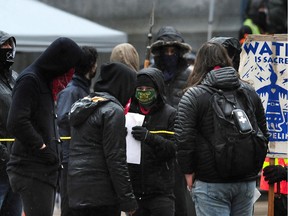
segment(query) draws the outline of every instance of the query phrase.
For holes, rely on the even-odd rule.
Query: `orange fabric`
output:
[[[268,191],[269,189],[269,184],[264,179],[263,175],[263,171],[261,171],[260,188],[262,190]],[[284,180],[280,182],[280,193],[283,194],[288,194],[288,182]],[[278,158],[276,158],[275,161],[275,165],[277,165],[288,166],[288,159]],[[264,161],[263,168],[264,168],[269,165],[269,158],[265,158],[265,163]],[[274,192],[276,193],[276,185],[274,188]]]
[[[244,34],[243,38],[241,38],[239,42],[240,42],[241,45],[244,43],[248,35],[247,33],[245,34]]]

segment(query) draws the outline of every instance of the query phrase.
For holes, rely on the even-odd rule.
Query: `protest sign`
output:
[[[287,158],[288,150],[288,137],[287,133],[288,121],[288,94],[287,90],[288,86],[288,49],[287,34],[283,35],[248,35],[242,47],[240,67],[239,68],[240,78],[249,81],[254,87],[261,99],[266,112],[266,116],[268,129],[271,135],[269,141],[269,147],[270,153],[284,155],[282,156]]]

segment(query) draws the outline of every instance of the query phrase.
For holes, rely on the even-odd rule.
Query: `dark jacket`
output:
[[[54,104],[51,87],[53,79],[67,72],[70,68],[74,67],[81,57],[82,52],[78,45],[73,41],[67,38],[59,38],[52,43],[33,63],[21,72],[16,81],[13,91],[13,96],[12,103],[7,122],[7,128],[16,138],[15,142],[12,147],[11,156],[7,166],[7,171],[13,173],[30,178],[35,178],[39,180],[55,186],[57,181],[59,165],[58,154],[59,136],[57,132],[56,123],[56,115],[54,109]],[[39,150],[45,142],[47,148],[43,151]],[[56,161],[53,163],[50,161]]]
[[[150,77],[157,89],[159,95],[156,103],[149,114],[145,115],[143,126],[147,128],[150,131],[160,132],[156,134],[150,134],[144,142],[141,142],[141,160],[140,164],[129,164],[129,170],[131,177],[134,192],[137,198],[149,198],[163,194],[168,195],[173,194],[174,182],[174,167],[176,148],[174,141],[173,135],[165,132],[174,132],[174,121],[176,113],[176,109],[166,103],[165,98],[165,91],[162,73],[157,68],[149,68],[143,69],[136,75],[138,76],[136,77],[146,75]],[[142,114],[140,111],[137,99],[133,99],[133,111]]]
[[[133,194],[126,159],[126,140],[125,119],[123,106],[125,106],[134,91],[136,79],[136,73],[127,66],[121,63],[111,63],[102,65],[99,77],[95,84],[95,93],[91,93],[88,97],[79,100],[73,104],[70,115],[71,133],[71,137],[68,166],[68,189],[69,205],[74,208],[103,206],[120,204],[121,211],[129,211],[137,208],[137,203]]]
[[[177,153],[177,158],[183,172],[188,174],[195,172],[197,179],[207,182],[234,182],[235,180],[224,180],[219,177],[216,171],[214,159],[209,144],[214,142],[211,138],[213,131],[213,109],[210,108],[210,102],[211,94],[206,90],[196,86],[187,90],[179,104],[179,108],[175,124],[175,137],[178,148]],[[258,126],[266,137],[269,137],[266,125],[266,119],[261,100],[252,86],[239,80],[235,69],[231,67],[226,67],[208,73],[201,83],[224,91],[236,89],[240,87],[247,90],[255,108],[255,115],[257,120]],[[248,176],[236,180],[239,181],[244,181],[256,179],[258,176]],[[200,139],[202,135],[206,140]]]
[[[155,65],[151,66],[157,68],[163,72],[164,70],[162,59],[162,54],[161,52],[164,46],[173,46],[177,48],[179,52],[179,55],[177,67],[172,78],[166,81],[165,80],[165,85],[166,97],[167,103],[175,108],[177,108],[179,102],[183,94],[183,91],[186,87],[188,76],[190,75],[191,71],[187,62],[183,55],[188,52],[192,49],[189,44],[185,43],[183,38],[181,34],[174,28],[170,26],[163,26],[159,31],[156,36],[156,40],[151,46],[151,51],[154,55]]]
[[[68,115],[71,109],[72,104],[78,100],[86,96],[90,93],[90,89],[91,81],[84,77],[76,74],[74,74],[71,81],[69,83],[65,89],[64,89],[58,94],[57,98],[57,123],[59,127],[59,133],[61,137],[70,137],[70,126],[68,118]],[[62,158],[63,156],[62,162],[66,163],[68,162],[69,150],[69,145],[70,141],[68,140],[63,140],[62,145]]]
[[[9,109],[11,105],[12,101],[12,90],[15,84],[15,81],[18,75],[18,74],[9,67],[5,67],[5,62],[0,62],[0,139],[7,138],[12,138],[12,135],[7,131],[6,124],[8,116]],[[0,176],[5,175],[7,178],[6,169],[6,163],[8,162],[9,156],[8,151],[10,147],[11,142],[0,142]],[[0,31],[0,46],[9,39],[11,38],[15,41],[14,37],[13,37],[8,34],[4,32]]]

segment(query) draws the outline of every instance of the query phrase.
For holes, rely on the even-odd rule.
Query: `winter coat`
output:
[[[9,109],[11,105],[12,101],[12,90],[15,84],[15,81],[18,75],[17,73],[10,68],[8,68],[0,66],[0,139],[7,138],[12,138],[12,135],[7,131],[6,124],[8,116]],[[8,152],[10,148],[11,143],[9,142],[0,142],[0,176],[5,175],[6,177],[6,163],[8,162],[9,158],[9,154]],[[0,31],[0,46],[9,39],[11,38],[15,40],[14,37],[13,37],[8,34],[4,32]]]
[[[61,137],[70,137],[70,126],[68,118],[68,115],[70,111],[72,104],[78,100],[90,94],[90,89],[91,81],[82,76],[80,76],[76,74],[74,74],[71,81],[69,83],[65,89],[64,89],[58,94],[57,98],[57,122],[59,129],[59,133]],[[63,140],[62,145],[62,158],[63,156],[62,162],[66,163],[68,162],[69,150],[69,146],[70,140]]]
[[[179,108],[175,123],[175,136],[177,147],[177,158],[183,172],[188,174],[196,172],[196,179],[207,182],[233,182],[236,180],[222,180],[216,171],[214,159],[209,143],[214,143],[211,139],[213,131],[213,109],[210,109],[210,102],[211,94],[202,88],[196,86],[188,89],[179,103]],[[236,89],[241,86],[241,88],[245,88],[249,95],[255,107],[255,114],[258,126],[265,136],[269,137],[266,125],[266,119],[261,100],[252,86],[239,80],[235,69],[231,67],[225,67],[220,69],[209,72],[201,83],[224,91]],[[257,176],[248,176],[236,181],[246,181],[256,179]],[[205,139],[200,139],[202,135]]]
[[[192,49],[190,45],[184,42],[184,40],[182,36],[177,30],[170,26],[163,26],[159,31],[156,36],[156,40],[151,46],[151,51],[154,55],[155,64],[151,66],[157,68],[163,72],[163,63],[161,59],[161,50],[166,46],[172,46],[176,47],[179,51],[179,57],[178,61],[177,68],[172,79],[165,81],[165,88],[167,100],[167,103],[175,108],[177,108],[179,102],[183,94],[184,87],[186,89],[187,80],[191,72],[192,71],[188,68],[189,66],[185,58],[184,59],[184,54],[188,53]]]
[[[173,135],[165,132],[174,132],[174,121],[176,114],[176,109],[166,103],[165,98],[165,91],[163,77],[162,73],[155,68],[148,68],[140,70],[136,77],[146,75],[150,77],[156,87],[158,94],[158,99],[156,103],[149,114],[145,115],[143,126],[150,131],[155,131],[160,133],[149,135],[146,140],[141,142],[141,160],[140,164],[128,164],[130,174],[134,192],[136,197],[139,199],[149,198],[165,194],[165,195],[169,195],[173,194],[174,184],[174,167],[176,152],[176,147]],[[132,107],[132,112],[136,112],[142,114],[139,109],[138,100],[133,98]]]
[[[132,95],[135,87],[136,77],[136,73],[127,66],[121,63],[110,63],[102,65],[99,77],[95,84],[95,92],[73,104],[70,115],[71,137],[68,166],[68,171],[67,186],[69,201],[69,205],[74,208],[85,207],[95,207],[120,204],[121,211],[129,211],[137,208],[137,203],[134,196],[127,166],[126,157],[126,138],[125,119],[123,107]]]
[[[9,113],[7,124],[7,128],[16,138],[12,148],[10,159],[7,166],[7,172],[15,173],[21,176],[37,179],[56,187],[58,175],[59,163],[58,153],[59,137],[56,126],[56,114],[54,110],[54,104],[51,87],[53,79],[67,72],[70,68],[74,67],[81,57],[82,51],[78,45],[73,41],[67,38],[59,38],[52,43],[33,63],[21,72],[17,79],[13,90],[12,103]],[[46,143],[46,148],[42,150],[39,149]]]

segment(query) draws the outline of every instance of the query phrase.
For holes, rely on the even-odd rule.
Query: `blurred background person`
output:
[[[238,38],[241,44],[243,44],[248,34],[266,34],[268,30],[268,17],[267,0],[250,0],[247,4],[246,13],[246,17],[240,29],[238,34]]]
[[[267,3],[268,9],[268,18],[269,16],[268,30],[269,34],[287,34],[287,9],[288,11],[287,4],[287,0],[268,0],[268,5]]]
[[[137,51],[134,46],[128,43],[123,43],[114,47],[111,53],[110,58],[110,62],[119,62],[124,64],[128,66],[132,69],[137,73],[139,70],[139,55]],[[131,102],[132,99],[130,98],[124,109],[124,113],[127,114],[130,108]]]
[[[12,90],[15,84],[15,81],[18,75],[11,67],[13,64],[16,51],[16,39],[12,36],[5,32],[0,31],[0,138],[10,138],[13,136],[7,131],[6,125],[9,109],[11,105],[12,101]],[[19,194],[13,192],[10,185],[8,176],[6,170],[6,165],[9,159],[9,155],[11,146],[11,142],[0,142],[0,207],[0,216],[20,216],[22,212],[22,207],[21,200]]]
[[[110,62],[119,62],[124,64],[130,67],[137,72],[138,70],[139,72],[139,55],[137,51],[134,46],[129,43],[123,43],[114,47],[111,53],[110,60]]]

